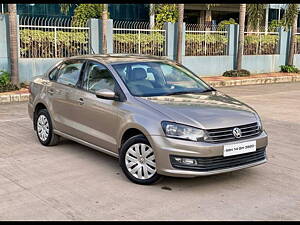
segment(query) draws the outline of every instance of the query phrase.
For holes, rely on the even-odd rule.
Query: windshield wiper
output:
[[[216,90],[214,89],[208,89],[206,90],[205,90],[199,93],[211,92]]]
[[[189,91],[181,91],[170,93],[165,94],[165,96],[175,95],[188,94],[196,94],[208,92],[214,91],[211,89],[207,89],[209,90],[205,90],[200,92],[197,92],[193,91],[195,92]]]

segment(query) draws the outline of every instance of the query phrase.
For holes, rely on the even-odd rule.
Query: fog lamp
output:
[[[174,157],[170,157],[173,158],[176,163],[176,164],[189,165],[197,165],[197,161],[196,159],[188,158],[176,157],[178,156]]]

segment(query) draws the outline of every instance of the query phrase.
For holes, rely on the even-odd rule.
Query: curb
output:
[[[212,81],[207,80],[204,78],[202,78],[205,82],[214,87],[223,87],[236,86],[253,85],[266,84],[279,83],[283,83],[300,82],[300,75],[291,75],[289,76],[283,76],[269,77],[255,78],[230,80]]]
[[[29,95],[31,94],[27,93],[23,93],[21,94],[14,94],[0,95],[0,104],[7,103],[21,102],[25,102],[29,100]]]
[[[289,76],[285,76],[263,77],[259,77],[244,79],[222,80],[216,81],[212,81],[205,78],[209,78],[207,77],[199,77],[201,78],[207,83],[213,87],[217,88],[218,87],[242,86],[249,85],[260,85],[264,84],[281,83],[285,83],[300,82],[300,75],[290,75]],[[25,102],[29,100],[30,93],[21,93],[19,94],[1,94],[0,97],[0,104],[4,104],[18,102]]]

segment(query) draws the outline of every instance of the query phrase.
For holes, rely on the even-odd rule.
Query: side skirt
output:
[[[99,151],[105,153],[114,157],[119,158],[119,155],[116,153],[112,152],[108,150],[95,145],[87,142],[83,140],[72,136],[64,133],[57,130],[54,130],[54,133],[58,135],[74,141],[81,144],[89,147]]]

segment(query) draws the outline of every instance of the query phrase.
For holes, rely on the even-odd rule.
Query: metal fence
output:
[[[124,21],[114,21],[113,26],[113,52],[123,54],[141,54],[161,56],[166,56],[166,43],[167,45],[166,36],[166,30],[152,29],[149,28],[150,24],[146,22]]]
[[[68,18],[53,18],[31,17],[20,17],[19,22],[20,48],[20,58],[59,58],[86,54],[90,53],[89,32],[90,28],[85,25],[87,24],[81,24]]]
[[[262,55],[279,54],[279,32],[244,32],[245,36],[244,47],[243,55]]]
[[[186,24],[185,45],[185,56],[205,56],[224,55],[228,55],[228,33],[225,26],[212,25],[198,24]]]

